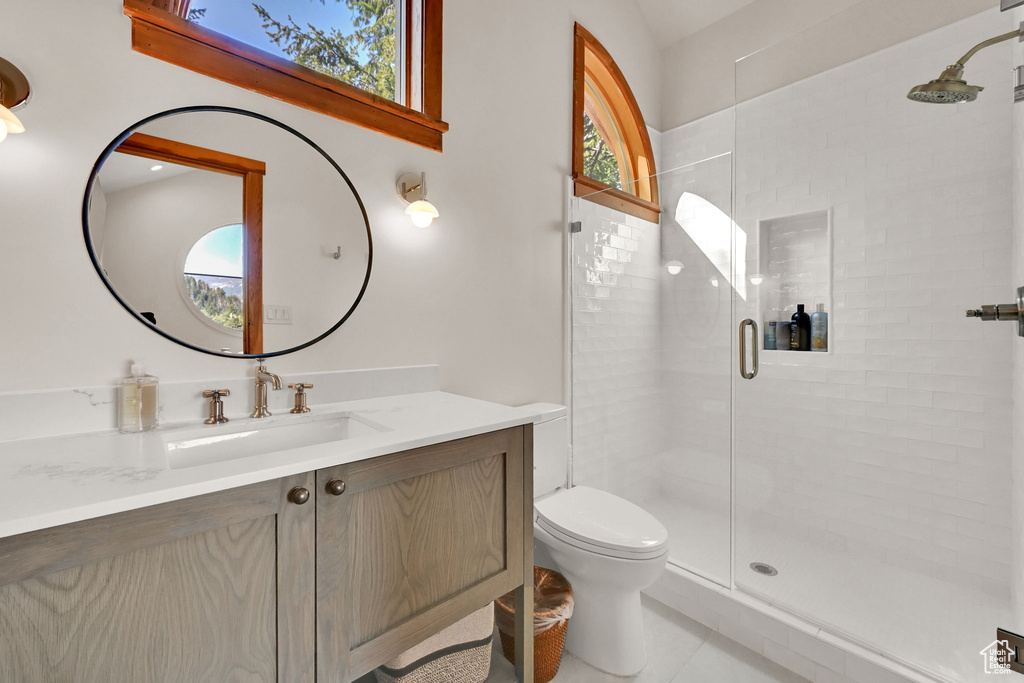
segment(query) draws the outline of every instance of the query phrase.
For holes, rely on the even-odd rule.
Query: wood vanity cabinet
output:
[[[257,683],[347,683],[515,587],[521,603],[532,604],[532,426],[528,425],[7,538],[0,540],[0,681],[7,683]],[[532,618],[518,628],[526,657],[520,661],[523,680],[532,681]]]

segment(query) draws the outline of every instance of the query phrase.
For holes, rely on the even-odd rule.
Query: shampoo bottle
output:
[[[773,320],[769,320],[764,322],[764,350],[775,350],[777,341],[776,331],[777,321]]]
[[[791,350],[808,351],[811,349],[811,324],[810,317],[804,310],[804,305],[800,303],[797,307],[797,311],[792,317],[792,327]]]
[[[776,350],[787,351],[791,349],[791,334],[792,324],[790,320],[779,320],[776,325]]]
[[[828,315],[824,310],[824,304],[818,303],[816,307],[816,312],[810,316],[811,322],[811,345],[812,351],[819,352],[827,352],[828,348]]]
[[[131,368],[131,375],[123,379],[119,384],[119,413],[118,417],[119,431],[123,433],[134,433],[146,431],[155,428],[158,423],[157,417],[158,411],[158,378],[144,374],[141,364],[133,361]]]

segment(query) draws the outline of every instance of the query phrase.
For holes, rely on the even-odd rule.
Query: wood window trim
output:
[[[141,133],[133,133],[116,148],[115,152],[241,177],[243,185],[242,195],[243,217],[243,285],[245,290],[244,307],[243,353],[258,355],[263,352],[262,249],[263,180],[266,173],[266,164],[261,161]]]
[[[443,0],[423,0],[422,73],[422,112],[386,99],[188,21],[157,7],[147,0],[124,0],[124,12],[132,21],[132,49],[207,76],[436,151],[442,152],[442,136],[450,127],[441,118]]]
[[[582,197],[594,202],[652,222],[658,222],[661,212],[653,150],[643,117],[626,79],[606,49],[580,23],[574,25],[572,161],[572,175],[575,196]],[[635,193],[620,190],[584,175],[584,154],[583,135],[586,85],[591,82],[604,98],[619,131],[623,136],[626,149],[629,177],[634,179]]]

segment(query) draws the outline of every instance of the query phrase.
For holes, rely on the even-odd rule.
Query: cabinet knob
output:
[[[303,487],[296,487],[291,489],[288,495],[288,500],[293,503],[299,505],[305,504],[309,500],[310,496],[309,490]]]
[[[330,494],[336,496],[342,495],[346,489],[346,483],[340,479],[331,479],[326,486],[326,491]]]

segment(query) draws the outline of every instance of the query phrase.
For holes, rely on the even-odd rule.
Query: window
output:
[[[608,133],[601,133],[584,109],[584,121],[583,144],[584,157],[583,162],[583,174],[587,177],[593,179],[620,190],[622,186],[620,166],[617,155],[608,141],[611,137]]]
[[[626,80],[609,54],[587,30],[576,23],[574,49],[573,127],[573,155],[572,174],[576,195],[644,219],[657,222],[660,212],[656,174],[652,148],[644,120]]]
[[[201,237],[191,248],[186,258],[184,266],[185,289],[192,302],[201,313],[214,322],[227,328],[241,332],[244,326],[243,229],[241,224],[219,227]]]
[[[441,37],[443,0],[225,0],[124,0],[124,11],[132,20],[132,45],[135,50],[211,77],[438,151],[448,127],[441,119]]]

